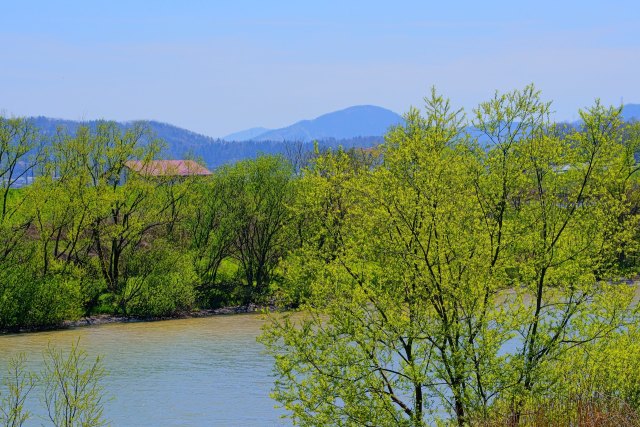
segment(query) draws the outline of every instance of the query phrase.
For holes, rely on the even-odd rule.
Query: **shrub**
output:
[[[118,299],[122,314],[144,317],[160,317],[173,315],[179,312],[189,310],[193,307],[195,300],[194,284],[197,280],[189,257],[177,251],[165,242],[154,242],[153,247],[137,250],[131,257],[128,268],[128,277],[124,289]]]
[[[82,314],[80,280],[62,275],[52,275],[39,278],[29,274],[24,274],[20,271],[13,271],[8,274],[3,274],[0,280],[0,328],[5,329],[28,328],[35,328],[60,325],[64,320],[76,319]]]

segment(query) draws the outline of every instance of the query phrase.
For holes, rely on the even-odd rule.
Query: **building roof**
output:
[[[144,176],[205,176],[213,174],[208,169],[192,160],[166,160],[138,161],[132,160],[126,162],[125,166],[131,170],[136,172]]]

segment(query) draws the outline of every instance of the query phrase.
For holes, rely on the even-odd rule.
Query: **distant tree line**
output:
[[[147,126],[154,135],[165,142],[158,157],[179,159],[187,157],[191,157],[199,159],[210,168],[214,168],[244,160],[256,158],[263,155],[285,155],[293,146],[304,149],[306,153],[314,153],[314,143],[298,141],[230,141],[209,137],[195,133],[160,122],[150,121]],[[49,140],[58,133],[61,128],[68,132],[74,134],[81,127],[86,127],[94,131],[102,121],[96,120],[81,122],[41,117],[28,118],[31,124],[44,137],[45,141]],[[343,148],[364,148],[376,146],[383,141],[383,136],[364,136],[344,139],[324,138],[317,141],[320,150]],[[135,122],[115,123],[121,131],[126,131],[129,127],[135,126]]]
[[[125,163],[133,159],[149,161],[157,157],[162,145],[145,123],[133,123],[125,129],[110,121],[79,127],[72,134],[60,128],[54,135],[42,135],[29,119],[0,117],[0,329],[16,329],[58,325],[63,321],[91,314],[103,313],[147,317],[168,316],[195,309],[269,301],[281,280],[280,261],[291,247],[291,215],[288,208],[295,196],[296,187],[291,166],[284,158],[266,156],[220,168],[210,177],[148,177],[129,171]],[[19,179],[27,175],[36,177],[30,185],[19,186]]]

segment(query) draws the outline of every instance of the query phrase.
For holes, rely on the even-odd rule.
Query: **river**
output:
[[[65,350],[78,339],[81,347],[93,357],[101,355],[108,375],[102,382],[110,399],[105,403],[105,415],[112,426],[280,426],[289,424],[280,418],[283,413],[268,396],[273,382],[271,357],[265,354],[262,345],[256,342],[261,327],[266,321],[263,316],[252,314],[149,322],[112,324],[57,331],[0,336],[0,375],[6,375],[6,362],[12,356],[21,352],[28,355],[30,369],[39,371],[42,366],[42,353],[49,343]],[[26,406],[38,415],[26,425],[50,425],[39,417],[44,416],[38,399],[39,390],[34,390]]]

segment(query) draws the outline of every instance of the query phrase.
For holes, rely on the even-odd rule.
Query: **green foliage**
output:
[[[43,402],[47,409],[50,421],[57,427],[95,427],[107,425],[103,415],[103,406],[104,392],[100,383],[106,374],[99,356],[93,361],[89,360],[87,353],[79,348],[77,343],[72,345],[67,354],[52,347],[48,347],[44,354],[44,369],[38,380],[44,385]]]
[[[187,227],[190,238],[194,268],[198,277],[198,285],[200,296],[206,306],[217,306],[231,301],[230,294],[239,284],[235,279],[238,267],[230,258],[238,224],[233,205],[237,191],[232,180],[227,178],[228,168],[216,173],[208,180],[196,183],[192,200],[193,211],[187,220]]]
[[[292,171],[289,164],[279,157],[268,157],[264,156],[252,161],[241,162],[220,172],[224,180],[229,181],[232,193],[226,195],[227,208],[226,213],[234,217],[235,228],[231,256],[240,263],[245,277],[245,283],[251,290],[251,294],[259,296],[265,292],[280,259],[284,256],[288,244],[284,230],[289,220],[288,204],[293,200],[292,181]]]
[[[21,118],[12,118],[8,119],[0,116],[0,224],[4,223],[12,218],[17,213],[21,198],[21,193],[13,191],[16,185],[22,182],[40,166],[44,158],[44,150],[37,130],[29,120]],[[9,205],[10,199],[15,203]]]
[[[249,299],[247,288],[243,283],[242,279],[243,275],[239,265],[235,260],[228,258],[224,258],[219,265],[216,275],[216,281],[208,285],[201,285],[197,287],[197,299],[199,307],[210,308],[217,308],[225,306],[235,306],[240,305]]]
[[[323,274],[323,268],[337,257],[339,252],[341,231],[349,212],[360,198],[354,192],[353,182],[369,170],[368,165],[357,162],[350,154],[342,150],[325,152],[315,157],[309,168],[303,171],[302,176],[296,183],[296,197],[290,205],[292,220],[288,236],[292,243],[290,251],[282,266],[285,286],[280,296],[285,304],[296,304],[309,297],[310,285],[318,276]]]
[[[547,365],[545,374],[548,378],[547,388],[536,393],[530,394],[523,402],[519,424],[536,426],[546,425],[629,426],[636,426],[640,424],[640,356],[637,326],[634,325],[611,334],[607,339],[597,340],[581,345],[573,351],[565,353],[561,358]],[[507,402],[498,401],[491,409],[488,419],[478,420],[478,425],[502,425],[515,423],[514,415]]]
[[[0,309],[0,329],[31,328],[56,325],[84,314],[105,313],[147,317],[168,316],[195,308],[196,301],[204,307],[246,303],[259,299],[268,299],[277,267],[289,248],[288,205],[294,199],[291,167],[282,158],[266,157],[223,168],[210,177],[147,176],[128,170],[127,161],[151,161],[159,152],[160,145],[144,123],[134,123],[124,129],[111,122],[98,122],[93,126],[80,126],[73,135],[61,129],[45,141],[28,120],[0,118],[0,293],[3,303]],[[16,188],[25,175],[37,173],[35,183],[24,188]],[[41,145],[47,143],[46,157]]]
[[[9,427],[20,427],[34,415],[23,407],[27,398],[34,390],[41,393],[40,397],[52,424],[57,427],[95,427],[108,425],[102,413],[105,395],[101,382],[105,375],[100,356],[92,362],[85,351],[79,348],[77,341],[66,353],[50,346],[43,353],[44,368],[37,374],[27,371],[27,360],[25,354],[20,354],[9,361],[7,376],[3,377],[2,385],[6,391],[7,395],[0,395],[0,424]]]
[[[194,214],[189,223],[189,229],[193,238],[194,264],[199,277],[201,290],[215,300],[220,291],[231,284],[228,280],[219,281],[218,273],[223,261],[228,258],[235,260],[240,268],[245,288],[236,290],[234,297],[241,297],[243,303],[264,297],[280,260],[286,253],[290,243],[287,233],[287,227],[290,221],[289,205],[294,199],[293,175],[290,165],[281,158],[264,156],[252,161],[245,161],[219,169],[210,181],[200,185],[195,200]]]
[[[16,270],[0,275],[0,328],[5,329],[34,328],[46,326],[58,326],[65,320],[74,320],[82,314],[80,284],[77,279],[57,275],[44,278],[35,277],[23,270]]]
[[[193,308],[195,300],[194,284],[197,280],[189,257],[174,250],[169,244],[156,241],[151,248],[137,250],[129,261],[127,283],[119,299],[119,306],[124,314],[145,317],[159,317],[170,316],[180,312],[188,312]]]
[[[373,150],[332,150],[296,160],[295,168],[281,158],[265,156],[220,168],[209,177],[145,176],[127,170],[128,160],[153,160],[160,145],[141,122],[124,129],[104,121],[70,135],[61,129],[51,140],[45,162],[40,137],[27,120],[0,119],[0,329],[58,325],[63,320],[98,312],[143,317],[163,317],[198,308],[254,302],[300,306],[304,314],[276,316],[261,338],[276,361],[277,380],[273,395],[300,425],[424,425],[438,421],[461,425],[490,423],[580,423],[585,412],[640,410],[638,385],[637,310],[632,288],[623,279],[638,271],[640,216],[640,124],[622,124],[619,110],[598,103],[581,113],[582,126],[557,126],[549,120],[550,105],[533,86],[495,96],[472,111],[470,120],[434,90],[426,100],[424,113],[411,108],[403,125],[390,130],[383,145]],[[29,188],[15,188],[24,171],[43,171]],[[49,355],[62,368],[62,357]],[[72,351],[73,366],[82,359]]]
[[[604,396],[616,399],[629,405],[636,410],[640,410],[640,338],[637,324],[614,333],[606,340],[598,340],[581,347],[574,353],[567,356],[556,365],[554,374],[558,377],[555,388],[562,384],[562,390],[554,390],[555,394],[562,394],[585,397],[594,396]],[[571,370],[561,369],[569,364],[573,367]]]
[[[21,354],[9,360],[7,371],[7,376],[3,378],[2,385],[6,391],[6,395],[0,394],[0,425],[7,427],[21,427],[32,415],[24,406],[26,399],[34,387],[37,379],[26,370],[26,357]]]
[[[634,254],[637,216],[628,197],[636,178],[636,162],[631,160],[637,141],[623,139],[619,111],[597,105],[582,113],[583,128],[561,133],[548,119],[549,106],[531,85],[522,90],[496,96],[473,112],[474,133],[468,132],[462,111],[453,110],[448,101],[434,91],[426,100],[425,116],[413,109],[405,116],[406,124],[390,130],[382,149],[382,163],[354,169],[343,153],[323,155],[302,177],[300,199],[293,207],[304,236],[285,264],[286,276],[297,283],[292,293],[305,298],[302,316],[276,316],[261,338],[276,360],[277,379],[273,395],[299,425],[425,425],[438,419],[463,425],[489,420],[497,413],[517,424],[536,401],[551,392],[559,400],[570,387],[560,372],[588,346],[603,342],[622,350],[620,332],[638,319],[632,307],[633,288],[618,283],[620,247]],[[625,392],[624,403],[635,406],[632,392]]]

